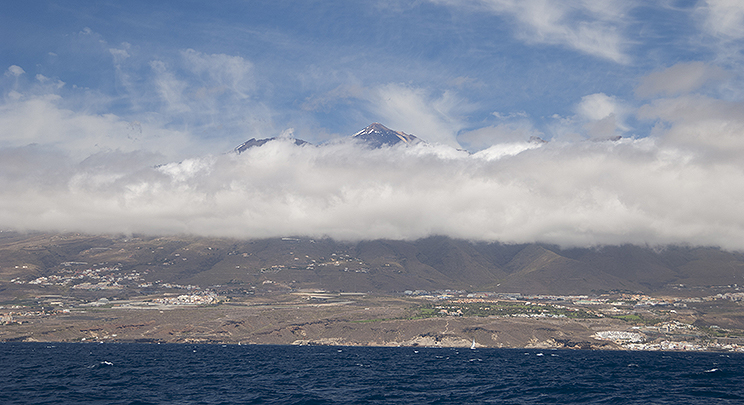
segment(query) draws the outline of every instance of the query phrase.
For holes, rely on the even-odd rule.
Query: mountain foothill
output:
[[[678,295],[710,287],[738,285],[744,274],[744,255],[705,247],[669,247],[660,250],[630,245],[564,249],[552,245],[473,242],[437,236],[412,241],[376,240],[349,243],[331,240],[294,237],[241,240],[184,236],[180,237],[116,236],[2,232],[0,238],[0,277],[5,281],[16,279],[25,281],[93,266],[117,267],[121,273],[142,275],[142,281],[205,286],[230,284],[243,287],[272,285],[276,289],[296,289],[309,288],[345,292],[368,292],[393,293],[408,290],[450,290],[514,292],[536,294],[582,294],[612,291],[653,293],[674,290]]]

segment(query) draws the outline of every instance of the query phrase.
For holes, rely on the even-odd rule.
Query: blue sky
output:
[[[714,18],[725,18],[725,2],[664,1],[658,2],[597,1],[573,2],[484,0],[399,2],[390,0],[350,2],[242,1],[206,2],[71,2],[49,1],[9,2],[2,16],[0,59],[6,67],[18,66],[26,73],[16,82],[6,75],[2,88],[60,95],[55,105],[90,114],[115,114],[120,120],[156,123],[162,129],[181,131],[191,138],[214,140],[215,151],[251,137],[273,137],[292,127],[296,136],[316,142],[351,134],[375,121],[429,140],[476,149],[501,141],[498,132],[472,145],[465,133],[478,129],[503,125],[530,131],[548,139],[568,133],[586,137],[590,135],[560,123],[575,117],[584,97],[601,94],[627,110],[615,132],[624,136],[646,137],[653,122],[640,120],[631,112],[647,102],[634,91],[645,76],[685,62],[698,62],[737,75],[741,57],[741,7],[730,1],[739,16],[728,29]],[[56,89],[38,89],[37,75],[65,85]],[[703,91],[723,97],[737,97],[711,85]],[[408,105],[404,112],[397,103]]]
[[[586,171],[609,173],[638,163],[649,178],[670,180],[689,170],[698,187],[689,186],[689,194],[705,193],[709,171],[730,164],[728,188],[720,188],[718,201],[731,201],[725,212],[737,211],[738,162],[744,149],[742,104],[744,47],[744,3],[733,0],[686,1],[640,1],[456,0],[276,1],[7,1],[0,16],[0,96],[0,153],[20,155],[34,145],[33,158],[70,168],[59,196],[75,195],[83,162],[94,162],[111,176],[86,183],[90,190],[105,186],[123,210],[135,216],[121,200],[142,179],[133,175],[151,164],[197,158],[193,173],[217,163],[205,163],[250,138],[291,136],[322,144],[353,134],[374,121],[419,137],[433,144],[439,159],[453,159],[459,147],[482,157],[508,172],[523,164],[533,169],[551,161],[560,168],[595,158],[597,166],[579,167],[564,178],[580,178]],[[437,233],[476,239],[524,241],[543,240],[582,244],[626,242],[723,244],[687,223],[667,237],[663,228],[617,231],[589,228],[587,237],[577,236],[587,218],[570,221],[553,235],[549,224],[519,238],[483,229],[468,233],[446,224],[431,227],[422,217],[421,224],[400,226],[393,218],[375,236],[411,238]],[[628,212],[645,212],[638,224],[662,214],[652,185],[642,189],[601,178],[566,186],[566,196],[607,190]],[[534,189],[539,172],[514,179],[523,185],[526,201],[541,201],[545,206],[583,211],[589,204],[554,200],[550,190]],[[211,233],[193,225],[196,218],[184,217],[151,231]],[[617,138],[625,139],[598,157],[588,142]],[[367,237],[323,223],[318,234],[354,238]],[[478,174],[482,167],[472,162],[450,171],[488,183]],[[0,222],[11,228],[37,229],[45,227],[29,219]],[[291,188],[275,200],[317,198]],[[677,155],[685,165],[657,173],[672,157]],[[74,230],[77,217],[72,216],[51,228]],[[533,150],[532,135],[550,141],[550,147]],[[703,215],[706,204],[699,201],[685,215]],[[271,235],[269,221],[264,228],[238,236]],[[398,184],[380,177],[372,183],[397,190]],[[51,204],[32,214],[67,211]],[[286,233],[310,233],[310,226],[282,229]],[[426,157],[413,170],[432,171]],[[433,185],[411,200],[437,193]],[[132,183],[111,185],[123,176],[132,176]],[[632,148],[618,164],[618,148]],[[328,186],[342,199],[344,185]],[[187,183],[198,195],[207,196],[196,184]],[[455,214],[462,208],[440,201]],[[4,184],[18,185],[21,180],[7,177]],[[729,217],[712,222],[744,223]],[[149,230],[143,228],[110,227],[124,231]],[[501,198],[503,188],[487,198]],[[226,173],[222,185],[230,187]]]

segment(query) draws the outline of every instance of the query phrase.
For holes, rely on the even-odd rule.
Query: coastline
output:
[[[695,351],[744,352],[744,338],[713,338],[704,333],[686,330],[681,334],[674,330],[664,333],[637,326],[622,320],[609,318],[570,319],[505,316],[438,316],[414,318],[410,300],[391,297],[373,297],[336,305],[299,306],[286,302],[265,302],[258,305],[237,305],[183,306],[160,310],[144,310],[118,306],[74,308],[63,313],[37,316],[21,323],[0,325],[0,342],[42,342],[220,344],[353,346],[378,347],[419,347],[470,348],[474,339],[476,348],[604,350],[671,351]],[[632,340],[638,336],[644,336],[639,340]]]

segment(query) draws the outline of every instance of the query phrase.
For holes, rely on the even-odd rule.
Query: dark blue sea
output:
[[[439,404],[744,404],[744,358],[743,354],[490,349],[331,347],[325,346],[263,346],[158,344],[0,343],[0,404],[352,404],[356,403]]]

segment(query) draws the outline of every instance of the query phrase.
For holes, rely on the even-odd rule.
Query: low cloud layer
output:
[[[319,146],[298,146],[287,140],[274,141],[240,154],[213,155],[155,166],[157,155],[115,152],[98,154],[78,163],[56,150],[38,146],[4,149],[0,161],[0,224],[4,229],[77,231],[99,233],[193,234],[245,238],[303,235],[350,240],[383,238],[414,239],[436,234],[481,241],[524,242],[548,242],[568,246],[629,243],[657,245],[675,244],[716,245],[731,249],[744,249],[744,165],[737,159],[712,161],[690,150],[673,147],[650,138],[612,142],[549,143],[490,154],[488,149],[472,155],[446,146],[418,146],[370,150],[347,142]]]

